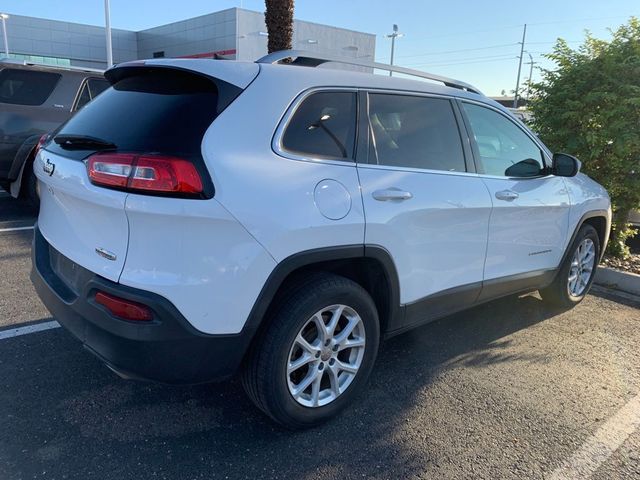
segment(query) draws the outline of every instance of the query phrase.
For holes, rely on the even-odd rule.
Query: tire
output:
[[[360,285],[344,277],[323,273],[313,273],[306,276],[286,290],[279,298],[263,332],[256,340],[242,371],[242,382],[245,390],[256,406],[278,423],[290,429],[308,428],[326,422],[347,406],[364,388],[376,359],[380,335],[377,310],[371,297]],[[321,344],[321,338],[330,338],[330,346],[317,348],[315,352],[303,348],[297,339],[300,332],[310,348]],[[320,317],[328,330],[333,326],[335,336],[322,337],[318,322]],[[286,368],[291,360],[309,362],[289,373]],[[353,374],[340,367],[359,365]],[[307,388],[300,389],[311,377],[321,380],[312,382]],[[347,325],[354,326],[353,331],[344,337]],[[344,348],[346,342],[355,345],[362,342],[362,346]],[[295,399],[294,392],[301,391]],[[334,324],[334,318],[340,319]]]
[[[37,179],[33,171],[33,162],[32,160],[24,167],[21,192],[21,196],[27,203],[31,207],[35,210],[39,210],[40,199],[38,190]]]
[[[595,274],[600,256],[600,242],[597,232],[594,227],[588,224],[583,224],[569,248],[565,259],[552,284],[539,291],[544,301],[553,306],[564,308],[570,308],[581,302],[590,290]],[[590,270],[586,271],[589,266],[575,260],[580,256],[579,248],[582,248],[581,252],[591,251],[590,260],[586,263],[591,263]],[[577,283],[573,284],[569,279],[576,273],[576,265],[584,275],[577,274]],[[577,287],[572,289],[572,284]],[[579,267],[580,263],[584,266]]]

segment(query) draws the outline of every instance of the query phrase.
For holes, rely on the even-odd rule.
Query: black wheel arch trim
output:
[[[20,172],[23,166],[30,158],[34,152],[40,138],[41,134],[37,135],[33,135],[26,139],[20,146],[15,156],[7,176],[10,182],[14,182],[19,178]]]
[[[288,278],[295,272],[306,267],[333,261],[365,259],[372,259],[380,263],[389,288],[388,311],[383,313],[387,316],[387,324],[390,325],[403,316],[403,310],[400,304],[400,291],[397,271],[390,253],[384,247],[377,245],[366,245],[361,244],[312,249],[294,254],[279,262],[269,276],[255,302],[252,308],[242,332],[253,338],[259,328],[279,290]]]
[[[608,217],[608,210],[593,210],[585,213],[577,223],[575,228],[568,242],[562,258],[558,266],[558,270],[560,269],[570,252],[570,248],[577,236],[580,230],[587,220],[594,218],[603,218],[605,221],[605,225],[606,231],[602,233],[604,240],[600,246],[599,258],[598,261],[602,260],[608,241],[610,230],[610,223],[607,221]]]

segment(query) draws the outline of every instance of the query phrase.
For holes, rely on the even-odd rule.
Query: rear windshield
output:
[[[120,80],[84,107],[55,134],[95,138],[115,145],[119,152],[159,153],[188,157],[199,157],[203,135],[217,115],[218,94],[216,86],[212,81],[195,74],[170,69],[146,69]],[[56,149],[55,144],[50,144],[50,149]]]
[[[55,73],[17,69],[4,69],[0,71],[0,103],[14,104],[35,106],[43,104],[51,94],[55,87],[61,76]]]

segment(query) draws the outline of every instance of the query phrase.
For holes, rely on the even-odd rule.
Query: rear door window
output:
[[[41,105],[48,99],[62,75],[56,73],[7,68],[0,71],[0,103],[36,106]]]
[[[310,95],[299,105],[286,127],[281,141],[283,149],[294,154],[305,156],[343,160],[354,159],[355,134],[356,130],[356,109],[357,101],[355,92],[318,92]]]
[[[369,95],[369,118],[371,133],[369,163],[390,166],[461,172],[466,171],[464,153],[460,134],[452,105],[449,99],[403,95],[374,93]]]

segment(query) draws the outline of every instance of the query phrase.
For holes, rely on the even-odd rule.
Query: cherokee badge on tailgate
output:
[[[55,165],[56,164],[52,163],[48,158],[45,163],[43,165],[43,169],[45,173],[46,173],[50,176],[52,176],[55,170]]]

